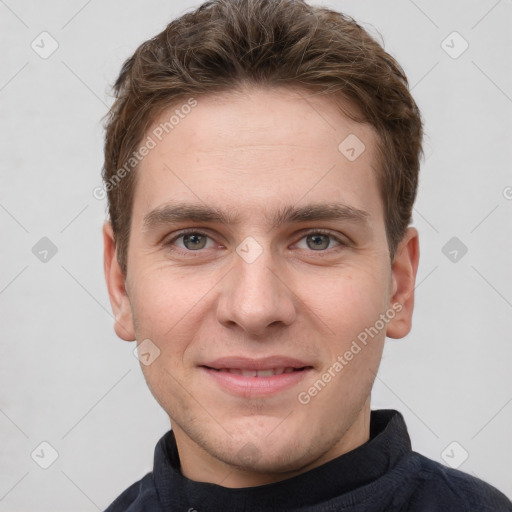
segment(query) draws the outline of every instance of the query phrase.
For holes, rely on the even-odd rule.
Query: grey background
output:
[[[116,338],[103,274],[101,228],[105,215],[105,202],[93,198],[92,190],[101,183],[103,131],[100,120],[111,101],[108,92],[123,62],[141,42],[161,31],[171,19],[199,1],[24,1],[0,0],[1,73],[0,77],[1,161],[0,216],[2,235],[0,287],[1,328],[0,379],[0,511],[91,511],[104,509],[121,491],[151,470],[154,445],[169,427],[168,418],[149,393],[131,345]],[[383,37],[385,47],[403,65],[426,122],[425,154],[413,224],[420,230],[421,252],[413,330],[405,340],[388,340],[373,395],[373,408],[396,408],[405,415],[415,449],[436,460],[459,464],[468,452],[469,456],[459,468],[488,481],[512,498],[511,454],[512,386],[511,358],[512,266],[512,196],[511,153],[512,76],[510,64],[512,1],[374,1],[315,1],[346,12]],[[43,30],[58,42],[58,49],[45,60],[31,48],[32,41],[40,45]],[[42,469],[30,456],[44,464],[50,462],[51,450],[39,444],[46,440],[59,454],[49,469]],[[58,252],[44,252],[45,237],[52,241]],[[464,44],[455,31],[470,44],[467,50],[455,59]],[[452,236],[458,239],[443,249]]]

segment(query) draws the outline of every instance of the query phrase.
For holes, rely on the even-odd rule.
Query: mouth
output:
[[[301,361],[285,357],[276,356],[261,359],[241,358],[222,358],[199,366],[217,386],[231,394],[247,398],[274,395],[296,386],[309,372],[313,370],[313,366]]]
[[[288,367],[281,367],[258,370],[254,370],[238,368],[216,368],[205,366],[205,368],[219,372],[226,372],[237,375],[241,375],[245,377],[270,377],[276,375],[287,374],[302,371],[306,369],[312,367],[306,366],[300,368]]]

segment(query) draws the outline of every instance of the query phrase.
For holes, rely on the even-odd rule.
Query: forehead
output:
[[[279,208],[305,200],[316,203],[340,201],[357,209],[367,209],[376,216],[382,215],[377,179],[377,134],[370,125],[355,122],[342,113],[333,97],[315,95],[309,92],[284,88],[255,88],[184,99],[161,113],[146,133],[144,140],[151,139],[154,146],[139,164],[134,209],[134,221],[138,210],[149,210],[176,198],[219,207],[225,205],[241,214],[253,215],[258,209]]]

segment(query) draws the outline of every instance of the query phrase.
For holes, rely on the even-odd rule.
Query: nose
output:
[[[291,325],[296,317],[296,306],[297,300],[285,276],[276,269],[280,268],[274,264],[270,249],[264,249],[261,255],[254,261],[249,263],[240,256],[235,255],[234,267],[222,282],[217,308],[217,320],[224,326],[230,328],[237,326],[242,329],[248,335],[260,336],[267,333],[272,329]]]

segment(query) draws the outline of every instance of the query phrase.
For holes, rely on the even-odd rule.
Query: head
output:
[[[230,486],[264,483],[311,468],[366,441],[370,397],[386,336],[400,338],[410,331],[418,253],[417,231],[409,226],[417,187],[422,133],[421,119],[400,65],[353,20],[341,14],[294,0],[214,0],[170,23],[162,33],[142,44],[124,65],[114,88],[116,97],[106,122],[104,181],[108,197],[110,218],[104,227],[106,277],[119,337],[150,347],[151,356],[140,364],[152,393],[170,417],[181,454],[183,471],[198,479],[214,478],[216,467],[232,475],[222,484]],[[244,377],[233,372],[288,368],[284,377]],[[211,474],[194,475],[194,457],[210,468]],[[268,380],[269,388],[246,386],[248,378]]]

